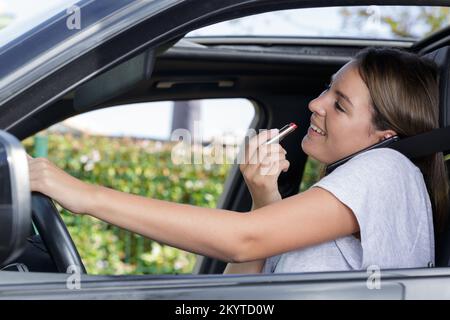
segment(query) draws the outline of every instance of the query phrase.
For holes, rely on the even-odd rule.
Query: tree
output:
[[[430,34],[450,24],[450,7],[423,7],[419,6],[413,7],[396,7],[370,6],[364,9],[358,8],[351,8],[347,7],[340,10],[343,17],[343,28],[349,27],[351,23],[354,27],[362,29],[368,22],[387,27],[393,35],[402,38],[419,38]]]

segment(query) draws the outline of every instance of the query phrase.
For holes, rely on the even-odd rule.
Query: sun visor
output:
[[[84,112],[89,110],[93,107],[107,101],[124,93],[131,89],[141,81],[149,79],[153,70],[155,55],[153,50],[149,50],[107,71],[82,85],[74,91],[74,109],[78,112]]]

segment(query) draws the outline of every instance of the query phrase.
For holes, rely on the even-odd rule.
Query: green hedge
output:
[[[319,180],[320,176],[321,170],[323,170],[323,166],[316,160],[310,157],[309,157],[306,162],[303,176],[301,182],[299,192],[302,192],[310,188],[313,184]]]
[[[158,141],[83,135],[82,136],[48,133],[48,158],[58,166],[70,174],[84,181],[109,187],[126,192],[153,198],[214,208],[223,190],[223,185],[231,165],[173,165],[170,152],[173,142],[162,143]],[[196,255],[164,245],[110,225],[88,216],[77,216],[61,209],[62,216],[86,266],[88,273],[93,274],[172,274],[192,272]],[[22,142],[29,154],[33,154],[35,138],[30,138]]]

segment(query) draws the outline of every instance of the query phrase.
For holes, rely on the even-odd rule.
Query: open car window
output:
[[[106,186],[125,192],[163,200],[209,207],[216,207],[222,194],[227,192],[224,185],[237,154],[239,142],[243,139],[255,116],[253,103],[245,99],[209,99],[203,100],[152,102],[106,108],[75,116],[53,126],[23,141],[28,153],[38,157],[46,157],[70,174],[87,182]],[[89,274],[112,275],[157,274],[185,274],[193,271],[197,256],[162,244],[87,216],[76,216],[58,207]]]

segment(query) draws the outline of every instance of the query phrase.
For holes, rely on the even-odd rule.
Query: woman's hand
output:
[[[252,196],[254,208],[258,208],[282,199],[278,189],[278,178],[281,172],[286,172],[291,164],[285,159],[286,151],[280,144],[276,143],[265,145],[265,142],[278,134],[278,129],[271,130],[266,130],[251,138],[245,150],[245,154],[244,163],[240,164],[240,169],[247,185]]]
[[[91,206],[90,203],[94,201],[93,196],[94,196],[95,186],[83,182],[73,177],[62,170],[45,158],[33,158],[27,155],[28,159],[28,163],[30,180],[30,185],[31,191],[35,191],[43,193],[53,199],[69,211],[79,214],[88,212]]]

